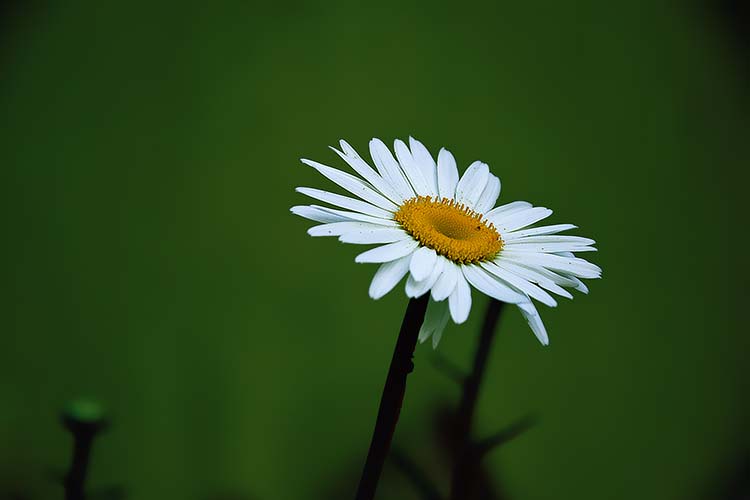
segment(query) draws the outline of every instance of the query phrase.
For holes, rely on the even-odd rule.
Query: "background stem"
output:
[[[495,335],[496,327],[504,303],[491,298],[488,306],[484,322],[475,354],[471,372],[466,378],[463,383],[461,400],[456,413],[455,430],[457,440],[455,458],[452,475],[450,500],[465,500],[472,497],[472,485],[476,485],[475,477],[479,469],[479,456],[474,447],[472,437],[472,424],[477,402],[480,387],[489,354]]]
[[[356,500],[373,500],[378,482],[389,449],[399,416],[405,392],[407,375],[413,370],[412,358],[418,337],[418,333],[422,325],[429,299],[429,293],[419,298],[410,299],[401,327],[394,351],[381,399],[377,418],[369,450],[356,495]]]

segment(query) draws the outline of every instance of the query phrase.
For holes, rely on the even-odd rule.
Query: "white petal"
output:
[[[475,210],[479,213],[483,213],[487,212],[494,207],[501,190],[501,183],[499,178],[491,174],[490,174],[486,185],[480,196],[479,200],[476,205]]]
[[[444,311],[443,321],[440,327],[436,329],[433,334],[432,341],[432,345],[433,349],[436,349],[441,339],[449,318],[450,318],[450,314],[449,309],[446,302],[442,302],[446,304]]]
[[[347,217],[327,212],[312,206],[294,206],[289,210],[294,214],[317,222],[328,223],[341,222],[351,220]]]
[[[534,269],[519,265],[502,259],[497,259],[494,264],[499,267],[515,274],[531,282],[536,283],[543,288],[558,295],[571,299],[573,298],[572,294],[560,286],[546,274],[552,272],[540,272],[540,270],[545,271],[543,268]]]
[[[360,254],[355,258],[355,262],[360,263],[380,263],[389,262],[411,254],[420,245],[415,240],[409,239],[374,248]]]
[[[377,206],[386,210],[393,211],[399,210],[396,205],[381,194],[377,192],[369,185],[360,179],[352,175],[308,159],[301,159],[301,161],[307,165],[311,166],[327,178],[356,196]]]
[[[390,243],[404,240],[411,239],[411,236],[400,228],[379,228],[370,228],[358,229],[344,233],[339,238],[340,242],[354,244],[377,244]]]
[[[456,324],[460,324],[466,321],[470,312],[472,301],[470,288],[462,272],[458,272],[457,275],[457,282],[455,287],[449,298],[449,307],[452,319]]]
[[[576,282],[576,286],[574,288],[579,291],[585,294],[589,294],[589,290],[587,286],[579,279],[575,277],[571,277],[572,280]]]
[[[437,193],[433,188],[414,158],[405,143],[399,139],[394,142],[394,149],[398,161],[417,195],[424,196],[430,196],[435,197]]]
[[[384,143],[380,139],[374,138],[369,143],[372,158],[378,170],[384,179],[387,180],[392,187],[399,195],[404,200],[414,197],[415,193],[404,176],[400,166]]]
[[[523,201],[515,201],[495,208],[486,213],[485,216],[490,222],[496,225],[501,218],[513,213],[533,207],[530,203]]]
[[[566,287],[575,287],[576,283],[573,276],[564,276],[539,265],[527,264],[502,257],[502,253],[495,261],[496,264],[507,264],[516,265],[522,268],[527,269],[531,272],[539,274],[550,280],[555,284]]]
[[[433,338],[433,349],[437,346],[450,316],[447,302],[438,303],[431,300],[428,305],[423,325],[420,329],[418,338],[420,342],[425,342],[431,335]]]
[[[348,163],[351,167],[377,190],[392,201],[399,203],[402,201],[393,188],[368,164],[360,156],[353,147],[343,140],[339,142],[343,151],[340,151],[335,148],[331,147],[342,159]]]
[[[413,254],[410,266],[410,272],[416,281],[422,281],[428,277],[433,270],[437,258],[437,254],[433,249],[426,247],[421,247]]]
[[[435,161],[425,146],[419,141],[410,136],[409,143],[412,155],[428,183],[433,196],[437,195],[436,166]]]
[[[493,263],[481,263],[482,267],[489,272],[502,281],[506,282],[517,289],[527,294],[531,297],[541,302],[550,307],[554,307],[558,304],[553,297],[536,285],[519,276],[499,267]]]
[[[408,297],[414,298],[422,296],[430,290],[442,272],[444,267],[444,259],[437,259],[428,277],[421,281],[416,281],[413,275],[410,275],[407,281],[405,290]]]
[[[588,246],[579,246],[568,243],[540,243],[526,242],[525,239],[521,239],[506,243],[505,248],[508,250],[524,252],[533,252],[552,253],[568,251],[571,252],[584,252],[597,251],[596,248]]]
[[[431,290],[431,294],[434,301],[443,301],[450,296],[456,286],[458,275],[461,271],[455,264],[450,261],[444,264],[444,268],[442,273],[433,286]]]
[[[546,329],[536,308],[530,300],[529,302],[518,304],[520,310],[533,332],[541,343],[545,346],[549,344],[549,340]]]
[[[534,207],[496,218],[492,221],[495,225],[497,229],[501,234],[525,227],[546,218],[552,214],[552,210],[542,207]]]
[[[474,161],[468,168],[457,184],[455,200],[462,203],[468,207],[474,209],[487,183],[489,176],[489,167],[485,163],[478,161]]]
[[[451,199],[455,198],[455,191],[459,178],[455,159],[449,151],[444,148],[440,150],[438,157],[437,175],[438,187],[438,193],[440,197]]]
[[[382,297],[392,290],[401,280],[405,276],[408,271],[410,256],[408,255],[396,260],[382,264],[374,276],[369,288],[369,296],[376,300]]]
[[[595,244],[595,240],[588,238],[578,236],[566,235],[543,235],[539,236],[527,236],[520,238],[513,239],[511,244],[541,243],[566,243],[575,246],[586,246]]]
[[[375,217],[359,213],[341,210],[315,205],[310,206],[324,212],[343,217],[347,220],[366,222],[383,226],[394,227],[399,227],[398,223],[394,220]]]
[[[509,240],[538,235],[552,235],[567,230],[577,228],[577,226],[570,224],[559,224],[553,225],[539,227],[512,232],[509,232],[503,235],[503,240]]]
[[[474,287],[481,292],[491,297],[504,302],[511,303],[517,303],[529,300],[525,294],[513,288],[507,283],[499,280],[478,265],[462,265],[461,269],[466,280]]]
[[[349,232],[361,230],[389,229],[391,228],[384,228],[383,226],[369,223],[356,221],[346,221],[344,222],[337,222],[324,224],[312,227],[307,230],[308,234],[315,237],[324,236],[340,236]]]
[[[369,215],[381,218],[393,218],[393,213],[366,202],[352,198],[321,190],[312,188],[298,187],[296,191],[316,199],[342,208]]]
[[[566,274],[569,274],[579,278],[599,278],[601,274],[601,268],[583,259],[572,257],[564,257],[557,255],[540,253],[524,252],[515,252],[503,250],[500,255],[504,259],[508,259],[514,262],[530,266],[540,266]]]

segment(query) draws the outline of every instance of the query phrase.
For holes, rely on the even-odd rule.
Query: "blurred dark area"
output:
[[[365,457],[381,388],[406,300],[400,287],[379,302],[368,299],[367,286],[376,268],[353,263],[357,249],[306,236],[307,224],[287,211],[302,200],[293,187],[326,183],[298,161],[302,156],[344,168],[327,147],[345,137],[363,154],[370,138],[418,137],[435,153],[444,145],[456,155],[460,169],[481,158],[504,183],[500,203],[522,199],[554,208],[553,223],[573,222],[601,248],[591,259],[605,270],[589,294],[542,311],[552,345],[540,347],[518,314],[504,316],[484,374],[471,435],[488,447],[473,471],[474,499],[503,500],[534,498],[750,500],[750,380],[744,308],[748,298],[746,195],[750,141],[750,2],[738,0],[669,2],[443,2],[355,4],[344,2],[99,3],[8,0],[0,3],[0,191],[3,235],[0,256],[0,500],[62,499],[74,466],[75,436],[56,419],[67,403],[83,396],[103,403],[116,425],[94,438],[84,477],[87,500],[146,499],[250,500],[351,498]],[[462,376],[471,365],[487,300],[476,292],[469,322],[449,327],[436,353],[428,344],[418,346],[394,446],[379,487],[378,498],[446,500],[458,443],[455,431]]]

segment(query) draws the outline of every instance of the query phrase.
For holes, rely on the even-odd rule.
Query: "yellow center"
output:
[[[394,216],[395,220],[413,237],[423,245],[433,249],[439,254],[455,262],[467,264],[490,260],[498,254],[504,245],[497,229],[480,214],[451,199],[433,199],[429,197],[418,196],[404,202]]]

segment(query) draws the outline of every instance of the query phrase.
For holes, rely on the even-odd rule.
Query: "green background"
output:
[[[401,287],[376,303],[366,295],[375,266],[354,264],[359,248],[306,236],[307,221],[291,216],[289,206],[308,202],[292,190],[297,186],[333,187],[297,159],[306,157],[344,168],[328,147],[345,137],[364,155],[369,138],[419,137],[434,153],[443,145],[452,150],[462,169],[475,159],[486,161],[503,182],[502,202],[522,199],[555,209],[551,223],[574,222],[601,250],[588,256],[604,269],[603,279],[590,283],[591,293],[551,309],[540,306],[552,343],[542,348],[514,309],[504,316],[483,388],[476,428],[486,435],[529,413],[538,416],[537,426],[490,456],[486,465],[510,498],[647,499],[706,498],[748,446],[747,328],[741,317],[747,293],[745,194],[748,177],[747,77],[720,20],[693,3],[640,2],[424,2],[227,4],[91,3],[18,4],[6,19],[0,58],[0,198],[2,205],[0,357],[0,493],[26,492],[29,498],[61,498],[51,476],[69,463],[70,439],[55,419],[71,398],[89,396],[107,405],[115,426],[96,443],[90,486],[120,485],[135,499],[255,498],[260,499],[349,498],[362,465],[390,355],[406,303]],[[432,348],[420,345],[395,443],[410,453],[443,488],[448,479],[434,435],[436,406],[455,403],[459,391],[430,361]],[[486,300],[474,292],[475,306],[467,324],[449,327],[438,351],[461,366],[468,364]],[[417,498],[397,470],[386,468],[379,498]]]

